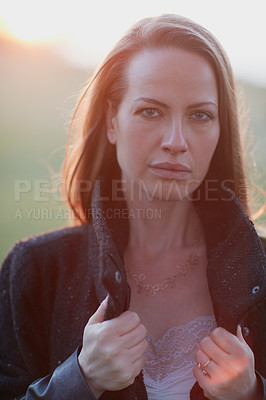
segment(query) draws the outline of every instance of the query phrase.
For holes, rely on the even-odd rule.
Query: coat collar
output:
[[[108,292],[109,298],[107,308],[105,315],[105,319],[110,319],[116,317],[129,308],[130,302],[130,288],[128,284],[124,267],[124,252],[128,238],[128,222],[125,216],[127,209],[126,202],[122,196],[117,196],[114,200],[113,191],[114,185],[119,184],[120,178],[120,168],[116,165],[110,167],[107,171],[98,178],[94,184],[91,203],[91,210],[93,230],[96,236],[98,252],[99,272],[98,277],[99,281],[96,284],[96,288],[100,301]],[[89,243],[89,252],[91,247]]]
[[[205,234],[208,262],[207,275],[210,293],[218,326],[222,326],[234,334],[237,328],[237,324],[241,321],[250,309],[261,301],[266,289],[266,264],[264,252],[259,238],[255,230],[254,225],[249,219],[239,201],[231,190],[223,186],[220,182],[216,182],[215,187],[215,194],[212,199],[204,199],[200,200],[199,205],[201,218]]]
[[[250,308],[257,304],[261,299],[266,287],[265,266],[265,258],[261,243],[252,223],[245,213],[240,203],[232,191],[218,182],[214,182],[211,199],[201,194],[201,198],[196,202],[199,210],[199,214],[203,225],[207,247],[208,264],[207,275],[210,293],[218,326],[222,326],[235,334],[237,325]],[[127,282],[124,268],[123,257],[128,238],[128,229],[127,206],[123,197],[112,199],[112,184],[119,182],[120,176],[120,170],[116,167],[108,170],[95,182],[92,198],[92,221],[97,240],[99,252],[99,278],[109,295],[109,300],[105,319],[113,318],[129,308],[130,300],[130,289]]]

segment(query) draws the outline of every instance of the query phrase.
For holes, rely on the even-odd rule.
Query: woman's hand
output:
[[[108,321],[104,321],[104,314],[107,304],[107,297],[101,304],[98,309],[88,322],[84,330],[83,339],[83,346],[78,358],[81,369],[87,382],[95,397],[99,398],[105,390],[115,391],[120,390],[132,384],[143,367],[145,363],[144,353],[147,347],[147,342],[145,338],[147,333],[146,328],[140,323],[140,319],[135,312],[127,311],[122,314],[118,317]]]
[[[193,370],[194,375],[204,392],[204,395],[210,400],[259,400],[262,398],[261,389],[257,380],[254,368],[254,356],[252,351],[243,338],[240,326],[238,326],[237,332],[237,336],[233,335],[223,328],[219,327],[214,330],[210,335],[203,338],[200,344],[200,348],[196,354],[196,360],[198,364]]]

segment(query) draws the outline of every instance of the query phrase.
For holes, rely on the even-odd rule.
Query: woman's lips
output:
[[[153,173],[164,178],[169,179],[181,180],[186,179],[191,173],[191,169],[187,166],[182,164],[176,163],[178,164],[162,163],[158,163],[160,164],[156,164],[150,165],[150,168]]]

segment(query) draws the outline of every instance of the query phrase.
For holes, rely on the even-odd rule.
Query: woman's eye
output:
[[[151,108],[146,108],[142,110],[141,109],[141,114],[144,116],[149,118],[156,117],[160,116],[159,112],[155,109]]]
[[[206,121],[212,119],[212,116],[210,114],[203,112],[197,112],[193,114],[192,117],[194,119],[202,121]]]

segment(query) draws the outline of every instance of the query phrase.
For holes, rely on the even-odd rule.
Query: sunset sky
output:
[[[225,0],[221,1],[213,0],[164,0],[158,1],[144,0],[124,1],[114,0],[110,1],[106,0],[90,1],[77,0],[68,2],[59,0],[0,0],[0,35],[10,35],[24,41],[33,41],[48,42],[57,49],[70,61],[75,64],[87,67],[98,63],[112,46],[132,23],[141,18],[164,13],[175,13],[184,15],[200,23],[215,34],[226,50],[231,60],[234,69],[238,77],[266,86],[266,25],[265,21],[266,9],[266,0]]]

